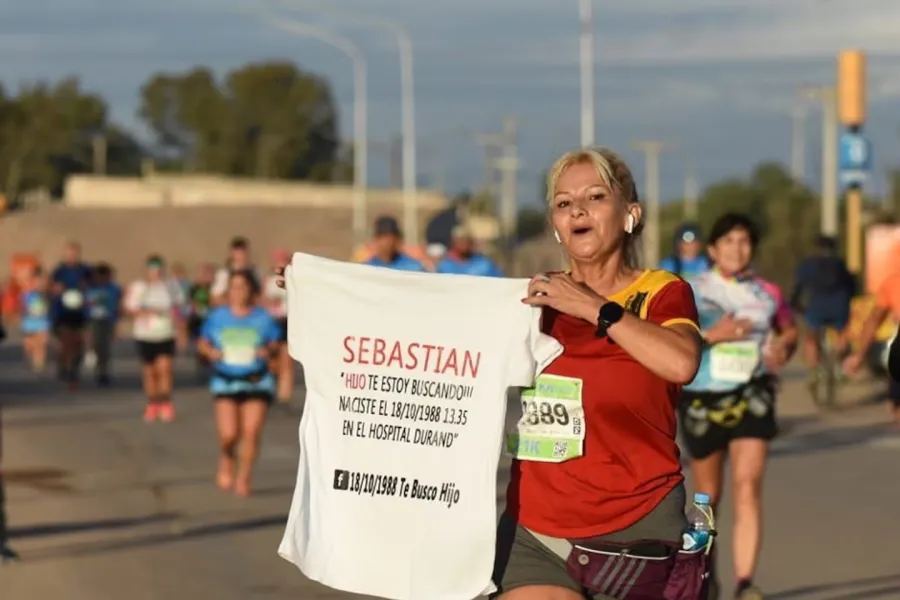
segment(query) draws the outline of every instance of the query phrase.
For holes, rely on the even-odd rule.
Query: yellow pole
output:
[[[862,217],[863,199],[861,187],[854,187],[847,190],[847,222],[846,226],[847,254],[848,269],[854,274],[860,273],[862,269],[863,257],[863,230]]]
[[[867,117],[867,62],[865,53],[859,50],[844,50],[839,53],[837,64],[837,104],[839,120],[849,134],[860,134]],[[848,186],[846,198],[847,202],[846,240],[848,269],[856,275],[862,271],[863,257],[863,230],[862,215],[863,205],[862,186],[861,182]]]

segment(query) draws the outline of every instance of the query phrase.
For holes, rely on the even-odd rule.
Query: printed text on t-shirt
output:
[[[402,369],[411,371],[416,370],[429,373],[471,378],[477,378],[481,357],[481,353],[433,344],[427,344],[416,342],[403,343],[399,341],[391,341],[380,338],[348,336],[343,339],[344,356],[342,362]]]

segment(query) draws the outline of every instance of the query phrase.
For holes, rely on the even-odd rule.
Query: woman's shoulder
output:
[[[255,306],[251,314],[256,319],[262,321],[274,321],[274,319],[268,310],[261,306]]]
[[[652,294],[658,293],[669,287],[680,287],[689,288],[690,284],[685,280],[669,271],[662,269],[649,269],[639,279],[640,287]]]
[[[206,320],[219,320],[231,314],[230,308],[226,304],[221,306],[217,306],[210,308],[206,316]]]

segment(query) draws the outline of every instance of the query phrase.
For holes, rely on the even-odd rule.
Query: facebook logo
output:
[[[336,490],[347,490],[349,486],[349,471],[345,470],[337,469],[334,471],[333,488]]]

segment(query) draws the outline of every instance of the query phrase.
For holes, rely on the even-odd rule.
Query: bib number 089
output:
[[[561,403],[553,403],[546,401],[523,400],[522,405],[526,423],[530,425],[536,425],[540,424],[551,425],[567,426],[571,420],[567,409],[565,405]]]

